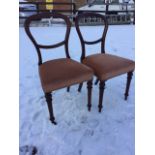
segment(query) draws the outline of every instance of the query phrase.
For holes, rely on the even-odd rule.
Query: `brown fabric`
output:
[[[84,64],[90,67],[94,70],[95,75],[100,79],[98,80],[106,80],[119,75],[129,72],[134,70],[135,66],[135,62],[131,60],[127,59],[112,55],[108,54],[95,54],[87,57],[83,60],[83,64]]]
[[[63,58],[61,59],[57,59],[49,61],[46,62],[39,66],[39,70],[42,87],[45,93],[46,92],[50,92],[57,89],[80,83],[86,81],[91,80],[93,76],[93,70],[86,66],[73,60],[67,58]]]

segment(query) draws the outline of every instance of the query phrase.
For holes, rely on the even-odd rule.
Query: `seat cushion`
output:
[[[61,59],[57,59],[49,61],[46,62],[39,66],[39,71],[42,87],[45,93],[46,92],[50,92],[57,89],[80,83],[86,81],[91,80],[93,76],[93,70],[86,66],[73,60],[67,58],[63,58]]]
[[[94,70],[95,75],[100,79],[98,80],[106,80],[119,75],[129,72],[134,70],[135,66],[135,62],[131,60],[124,58],[108,54],[95,54],[93,55],[88,56],[83,60],[83,64],[84,64],[90,67]]]

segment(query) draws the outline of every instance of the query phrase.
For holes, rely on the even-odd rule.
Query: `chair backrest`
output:
[[[105,53],[105,40],[108,28],[108,23],[106,17],[100,14],[92,13],[84,13],[79,15],[78,15],[75,20],[75,24],[77,32],[79,36],[82,48],[81,62],[85,57],[86,53],[85,45],[87,44],[88,45],[98,44],[97,43],[101,42],[101,53]],[[79,22],[80,24],[80,19],[85,18],[89,18],[87,17],[92,18],[97,18],[95,19],[99,18],[104,22],[103,25],[104,23],[104,28],[103,33],[101,37],[101,38],[98,39],[94,41],[86,41],[83,36],[80,29]]]
[[[26,32],[30,39],[33,43],[37,51],[38,57],[38,65],[41,65],[42,64],[42,60],[41,51],[40,49],[47,49],[56,48],[63,45],[65,46],[66,57],[69,58],[70,58],[68,47],[69,35],[70,35],[71,23],[67,16],[61,14],[55,13],[42,13],[34,15],[33,15],[27,18],[24,25],[25,29]],[[45,18],[54,18],[52,19],[56,18],[63,19],[66,25],[66,28],[65,39],[62,41],[53,45],[44,45],[37,43],[37,42],[34,37],[30,30],[30,25],[32,21],[37,21],[42,19]]]

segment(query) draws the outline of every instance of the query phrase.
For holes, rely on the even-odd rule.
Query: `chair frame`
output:
[[[25,30],[27,34],[33,43],[37,51],[38,57],[38,65],[41,65],[42,64],[42,60],[41,51],[40,49],[47,49],[56,48],[64,45],[65,47],[65,51],[67,59],[68,58],[70,58],[68,46],[69,36],[70,34],[71,24],[68,18],[67,17],[67,16],[61,14],[53,13],[42,13],[40,14],[33,15],[29,17],[28,17],[24,24]],[[52,45],[42,45],[37,43],[31,32],[29,27],[32,21],[39,20],[43,18],[52,18],[50,17],[56,18],[60,18],[64,20],[67,26],[66,34],[65,35],[65,39],[62,41],[56,44]]]
[[[54,13],[42,13],[34,15],[31,16],[27,18],[24,25],[25,29],[26,32],[30,39],[34,45],[36,49],[38,57],[38,66],[42,65],[43,62],[41,52],[40,48],[41,49],[49,49],[56,48],[61,46],[65,46],[65,50],[66,58],[71,58],[69,54],[69,50],[68,45],[70,33],[71,27],[71,23],[67,16],[53,12]],[[30,25],[32,21],[39,20],[43,18],[52,18],[50,17],[55,18],[60,18],[64,20],[66,24],[66,30],[65,39],[62,41],[53,45],[46,45],[38,44],[34,37],[33,36],[30,30]],[[58,123],[56,123],[53,111],[52,98],[52,92],[44,92],[49,112],[50,117],[50,121],[54,124],[56,125]],[[92,85],[92,80],[91,80],[87,82],[88,94],[88,109],[90,112],[91,108],[91,103]],[[70,88],[71,87],[67,87],[67,91],[69,92]]]
[[[81,63],[82,61],[86,56],[86,50],[85,46],[86,44],[89,45],[97,44],[97,43],[101,42],[101,53],[105,53],[105,41],[108,28],[108,24],[106,19],[103,15],[92,13],[83,13],[79,15],[78,15],[75,20],[75,24],[77,32],[79,36],[81,43],[82,48]],[[79,21],[81,17],[82,18],[84,17],[93,17],[100,18],[104,21],[105,27],[103,32],[102,37],[94,41],[88,41],[84,40],[84,39],[81,32],[79,25]]]
[[[80,39],[82,49],[81,60],[81,64],[84,58],[85,60],[86,54],[86,50],[85,45],[91,45],[99,43],[101,43],[101,53],[106,53],[105,50],[105,42],[106,36],[108,29],[108,21],[106,17],[100,14],[95,14],[97,13],[88,12],[90,13],[83,13],[79,15],[75,18],[75,23],[76,29]],[[103,32],[102,37],[94,41],[86,41],[83,36],[80,29],[79,22],[81,18],[83,18],[84,17],[90,17],[101,18],[103,20],[105,28],[104,26],[104,28]],[[105,87],[105,82],[107,81],[101,81],[98,79],[98,77],[95,82],[96,86],[97,85],[99,81],[100,81],[99,88],[99,105],[98,103],[99,112],[101,112],[103,106],[102,105],[104,91]],[[127,75],[127,79],[126,88],[124,96],[126,101],[129,95],[129,89],[133,73],[133,70],[132,72],[128,72]],[[80,93],[83,85],[83,83],[82,82],[79,86],[78,90]]]

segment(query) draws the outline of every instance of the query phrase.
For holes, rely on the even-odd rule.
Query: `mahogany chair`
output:
[[[105,53],[105,41],[108,28],[108,23],[105,16],[101,15],[102,14],[88,13],[85,13],[78,15],[75,20],[75,24],[77,32],[79,36],[82,48],[81,62],[86,65],[92,68],[97,78],[96,85],[100,80],[99,89],[99,105],[98,103],[99,112],[101,112],[102,106],[103,96],[105,87],[105,83],[107,80],[120,75],[127,73],[127,81],[125,95],[125,99],[126,101],[128,97],[130,84],[132,77],[135,65],[135,62],[131,60],[117,56]],[[89,18],[87,17],[98,18],[102,19],[104,27],[102,37],[97,40],[93,41],[86,41],[83,36],[79,25],[81,19],[84,18]],[[92,45],[97,43],[101,43],[101,53],[92,55],[86,56],[86,52],[85,45]],[[78,91],[80,92],[82,88],[83,83],[80,83]]]
[[[68,43],[70,32],[71,24],[67,16],[61,14],[51,13],[42,13],[40,14],[34,15],[29,17],[25,22],[25,30],[28,36],[34,45],[36,49],[38,56],[38,60],[39,73],[43,91],[44,91],[46,99],[50,117],[50,121],[54,124],[56,125],[55,119],[53,111],[52,100],[52,91],[54,91],[61,88],[68,87],[68,92],[69,90],[69,86],[83,82],[88,81],[87,83],[88,93],[88,109],[90,112],[91,108],[91,94],[92,86],[93,70],[85,65],[82,64],[71,59],[69,53],[68,47]],[[65,23],[67,28],[66,29],[65,39],[63,41],[53,45],[44,45],[37,43],[30,29],[30,25],[32,21],[39,20],[43,18],[50,18],[52,17],[53,19],[58,18],[63,19]],[[42,49],[49,49],[56,48],[64,45],[66,54],[66,58],[55,59],[50,61],[42,62],[41,48]]]

